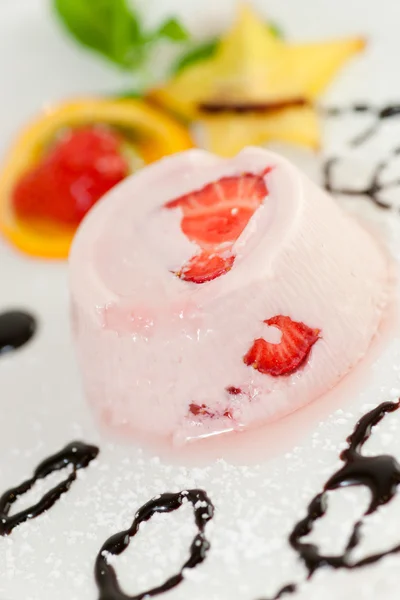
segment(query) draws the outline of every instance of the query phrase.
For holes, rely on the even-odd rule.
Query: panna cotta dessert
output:
[[[197,149],[169,157],[139,171],[108,193],[90,212],[78,230],[70,255],[70,283],[74,334],[86,395],[101,421],[120,430],[167,436],[177,441],[245,428],[277,419],[322,396],[337,384],[365,355],[380,323],[389,294],[389,260],[374,238],[301,172],[282,157],[262,149],[250,147],[231,159],[223,159]]]

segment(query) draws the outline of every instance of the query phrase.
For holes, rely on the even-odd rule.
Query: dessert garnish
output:
[[[174,493],[161,493],[138,509],[130,528],[113,535],[104,543],[95,561],[94,575],[99,592],[99,600],[138,600],[159,595],[173,589],[184,580],[187,569],[193,569],[207,559],[210,543],[205,534],[206,527],[214,515],[215,508],[207,493],[200,489],[189,489]],[[348,445],[340,455],[344,464],[326,482],[322,491],[315,496],[308,506],[305,518],[296,523],[289,536],[289,542],[306,566],[308,574],[307,581],[321,568],[330,567],[334,569],[359,569],[375,563],[387,556],[400,553],[400,542],[386,550],[373,553],[360,559],[353,560],[352,555],[362,539],[361,529],[366,518],[393,499],[400,484],[400,465],[393,455],[364,455],[362,451],[365,444],[370,438],[374,428],[389,414],[399,409],[400,400],[395,402],[384,402],[363,416],[356,425],[353,432],[347,439]],[[141,523],[148,521],[157,513],[172,513],[188,502],[192,504],[197,532],[190,546],[189,557],[179,571],[158,586],[133,596],[128,595],[121,589],[114,564],[110,561],[110,557],[121,555],[129,546],[132,538],[138,533]],[[34,476],[13,489],[7,491],[0,497],[0,535],[10,535],[15,527],[41,514],[52,507],[62,494],[66,492],[76,478],[76,470],[87,467],[98,454],[98,448],[74,441],[58,453],[46,459],[35,469]],[[359,486],[368,488],[371,500],[362,518],[355,523],[343,553],[334,555],[322,553],[316,544],[305,539],[311,532],[316,521],[324,517],[328,510],[328,493],[349,486]],[[10,509],[19,496],[27,492],[37,480],[70,465],[74,467],[67,479],[45,494],[39,502],[15,515],[9,516]],[[299,583],[293,582],[285,585],[271,598],[275,600],[295,593],[299,588]]]
[[[87,212],[109,189],[143,165],[158,159],[165,155],[189,148],[192,144],[188,132],[174,120],[139,100],[112,100],[96,98],[87,98],[67,102],[46,110],[44,114],[24,130],[10,151],[0,177],[0,229],[11,242],[21,250],[31,255],[49,258],[66,258],[75,229]]]
[[[149,501],[138,510],[131,526],[128,530],[115,534],[106,541],[97,557],[95,565],[95,577],[99,592],[99,600],[141,600],[145,598],[152,597],[168,591],[180,584],[185,578],[185,570],[194,568],[206,559],[210,545],[205,535],[205,528],[208,522],[213,518],[214,508],[205,491],[198,489],[193,489],[175,493],[164,493]],[[195,521],[198,531],[191,544],[188,559],[177,574],[169,578],[162,584],[152,589],[133,596],[125,594],[120,588],[114,567],[108,561],[108,555],[120,555],[129,546],[131,539],[139,530],[140,524],[151,519],[155,513],[168,513],[178,509],[186,502],[190,502],[193,506]]]
[[[95,125],[67,131],[54,141],[40,163],[21,177],[13,190],[13,207],[17,220],[28,221],[49,220],[63,225],[76,227],[90,209],[105,193],[129,174],[130,166],[122,150],[122,136],[115,131],[102,125]]]
[[[231,30],[223,36],[213,56],[185,67],[173,78],[151,92],[150,98],[191,120],[200,120],[206,129],[206,141],[212,151],[225,155],[235,154],[243,146],[269,141],[273,139],[305,143],[317,148],[320,138],[319,127],[314,110],[315,101],[328,85],[342,65],[356,53],[363,49],[365,42],[362,38],[352,38],[336,41],[302,44],[289,44],[277,37],[255,13],[249,5],[245,4],[241,8],[239,16]]]
[[[321,142],[320,135],[320,127],[317,112],[309,105],[302,107],[289,106],[283,110],[272,110],[262,115],[257,112],[249,112],[238,115],[227,112],[216,115],[201,116],[200,125],[203,129],[202,134],[205,147],[222,156],[232,156],[239,152],[248,145],[261,145],[274,141],[279,141],[291,144],[305,146],[317,151],[320,147]]]
[[[364,40],[358,37],[335,41],[296,45],[286,43],[276,27],[263,21],[249,6],[243,5],[234,26],[219,40],[212,40],[185,54],[190,35],[174,16],[152,31],[147,30],[138,13],[124,0],[108,0],[95,7],[83,0],[54,0],[54,9],[75,40],[106,58],[119,68],[134,72],[138,86],[136,93],[125,93],[123,99],[85,99],[63,104],[50,110],[19,137],[9,155],[0,179],[0,231],[20,250],[34,256],[48,258],[65,258],[78,223],[99,198],[128,174],[165,155],[187,149],[193,145],[187,127],[201,123],[204,145],[220,155],[232,156],[248,145],[277,140],[319,148],[321,136],[315,102],[342,65],[364,46]],[[178,68],[162,85],[148,79],[146,66],[153,46],[164,38],[183,45]],[[201,252],[177,274],[193,282],[206,282],[231,269],[234,258]],[[165,109],[186,119],[186,124],[178,123]]]
[[[308,506],[306,517],[296,524],[289,537],[289,542],[293,549],[297,552],[307,568],[309,580],[318,569],[328,566],[335,569],[354,569],[364,567],[375,563],[388,555],[400,553],[400,542],[387,550],[377,552],[357,560],[351,559],[354,551],[361,541],[362,537],[361,532],[364,521],[370,515],[376,512],[378,508],[390,502],[395,495],[400,484],[400,465],[393,455],[379,455],[367,456],[362,453],[363,446],[371,436],[374,427],[379,424],[386,415],[399,409],[400,401],[395,402],[384,402],[363,416],[357,424],[353,432],[347,439],[348,447],[341,453],[340,457],[344,464],[338,471],[331,476],[325,484],[323,491],[315,496]],[[362,518],[355,523],[349,538],[343,554],[329,555],[322,553],[316,544],[309,542],[305,539],[312,531],[315,522],[324,517],[328,510],[328,493],[347,486],[360,486],[368,488],[371,498],[370,503]],[[283,587],[273,599],[276,600],[285,594],[294,593],[297,589],[297,584],[293,583]]]
[[[152,101],[162,105],[190,122],[200,121],[205,134],[203,138],[207,148],[222,155],[232,156],[248,145],[277,140],[318,148],[320,144],[320,127],[314,106],[317,98],[324,90],[344,63],[364,47],[365,41],[360,37],[305,44],[288,44],[283,38],[281,28],[272,22],[267,23],[247,4],[241,5],[239,16],[230,30],[219,38],[211,38],[197,45],[176,17],[164,23],[149,36],[139,14],[128,8],[125,0],[121,0],[111,6],[112,0],[107,0],[104,9],[94,11],[84,0],[75,0],[73,10],[67,0],[55,0],[56,10],[67,28],[75,39],[109,59],[120,68],[135,73],[138,89]],[[181,54],[162,84],[152,80],[141,68],[146,62],[152,44],[156,44],[164,36],[178,43]],[[97,24],[95,28],[90,19]]]
[[[115,64],[118,68],[133,72],[145,71],[149,58],[159,42],[167,40],[173,43],[181,43],[188,39],[189,35],[182,23],[175,17],[168,18],[153,29],[145,27],[140,14],[128,0],[102,0],[101,4],[85,0],[52,0],[53,7],[60,21],[76,41]]]
[[[366,142],[377,133],[381,124],[389,119],[400,116],[400,105],[395,103],[395,104],[384,105],[383,107],[378,107],[364,103],[356,103],[352,105],[344,107],[335,106],[326,108],[324,112],[327,116],[334,117],[340,116],[347,113],[369,114],[372,118],[372,123],[361,133],[350,142],[351,145],[358,146]]]
[[[326,157],[323,164],[323,184],[327,191],[338,196],[344,195],[354,198],[366,198],[381,209],[387,209],[398,208],[395,199],[390,198],[387,193],[400,188],[400,177],[386,178],[385,172],[392,162],[396,160],[400,153],[400,147],[396,146],[387,154],[386,158],[378,157],[365,185],[356,185],[350,180],[348,184],[336,182],[336,169],[350,157],[341,157],[337,155]],[[396,104],[377,107],[363,103],[353,105],[342,107],[338,106],[325,108],[324,113],[329,117],[338,118],[350,113],[364,117],[367,115],[371,117],[371,122],[354,137],[348,140],[348,146],[353,149],[368,143],[372,137],[378,134],[381,128],[389,120],[400,116],[400,106]]]
[[[27,312],[16,310],[11,310],[1,313],[0,314],[0,355],[14,350],[26,344],[35,334],[37,327],[36,318]]]
[[[53,506],[69,489],[77,477],[77,471],[88,466],[97,456],[99,451],[98,447],[79,442],[72,442],[59,452],[45,459],[35,470],[33,476],[19,485],[4,492],[0,498],[0,535],[9,535],[14,528],[31,519],[38,517]],[[9,514],[12,506],[20,496],[29,491],[38,480],[46,478],[49,474],[63,469],[71,465],[74,469],[64,480],[45,493],[41,499],[33,505],[14,514]]]

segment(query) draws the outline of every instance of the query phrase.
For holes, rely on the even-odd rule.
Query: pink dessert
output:
[[[179,440],[245,428],[282,417],[328,392],[365,354],[378,327],[389,293],[389,267],[387,258],[370,234],[348,215],[331,198],[283,158],[259,148],[248,148],[229,161],[196,149],[170,157],[144,169],[115,188],[89,213],[76,235],[70,258],[70,277],[74,331],[87,397],[102,420],[113,427],[134,431],[139,430]]]

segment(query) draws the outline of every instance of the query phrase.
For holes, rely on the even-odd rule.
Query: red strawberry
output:
[[[181,207],[183,214],[181,226],[182,230],[189,239],[197,243],[201,247],[211,246],[211,248],[228,242],[233,244],[243,231],[251,217],[262,202],[268,193],[264,179],[265,174],[270,170],[266,169],[261,175],[257,175],[246,173],[240,176],[225,177],[215,182],[208,184],[202,189],[185,195],[166,204],[167,208]]]
[[[256,339],[248,352],[243,359],[246,365],[251,366],[264,374],[275,376],[289,375],[295,372],[307,359],[312,347],[319,338],[320,330],[311,328],[301,322],[293,321],[287,316],[278,315],[263,322],[268,325],[277,327],[282,331],[281,343],[275,344],[266,341],[262,338]]]
[[[196,243],[202,247],[209,247],[213,248],[221,244],[226,243],[233,244],[238,238],[248,223],[254,212],[252,208],[236,207],[233,208],[229,207],[214,208],[206,217],[202,214],[184,217],[181,226],[183,232],[188,239]]]
[[[182,230],[189,240],[197,244],[204,252],[192,258],[186,266],[182,268],[180,276],[187,281],[202,283],[209,281],[224,274],[232,267],[234,260],[233,254],[228,260],[220,256],[230,250],[247,225],[250,219],[268,194],[264,178],[271,168],[267,168],[260,174],[245,173],[239,176],[224,177],[217,181],[209,183],[201,189],[182,196],[169,202],[165,206],[170,209],[180,207],[183,214],[181,225]],[[185,276],[194,270],[195,276]]]
[[[224,203],[231,204],[236,202],[234,201],[243,202],[247,207],[253,201],[254,209],[257,208],[262,200],[268,193],[265,183],[264,178],[272,169],[268,167],[259,174],[245,173],[238,176],[230,176],[224,177],[214,182],[209,183],[199,190],[191,192],[166,203],[166,208],[172,208],[181,207],[185,216],[201,209]]]
[[[211,254],[205,251],[200,254],[196,255],[187,263],[186,263],[178,274],[181,279],[199,284],[212,280],[228,272],[232,267],[234,260],[234,256],[231,256],[224,258],[216,254]]]
[[[234,386],[228,386],[226,389],[227,392],[231,395],[237,395],[242,394],[242,389]]]
[[[13,201],[16,214],[21,218],[54,220],[69,225],[77,225],[92,206],[111,188],[127,176],[129,169],[127,161],[120,153],[121,139],[116,133],[101,127],[86,127],[69,132],[59,141],[55,145],[43,159],[41,163],[23,176],[17,184],[13,192]]]
[[[211,418],[216,418],[227,417],[232,419],[232,415],[228,408],[223,412],[212,412],[206,404],[199,405],[193,403],[189,405],[189,411],[192,415],[197,416],[201,416]]]

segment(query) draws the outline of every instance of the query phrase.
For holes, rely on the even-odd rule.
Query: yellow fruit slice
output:
[[[235,155],[244,147],[248,145],[260,145],[278,139],[285,142],[302,145],[315,149],[319,147],[320,132],[318,119],[314,108],[306,107],[290,108],[271,112],[266,115],[260,115],[255,113],[239,115],[226,114],[209,116],[200,122],[204,129],[202,138],[205,143],[206,148],[222,156],[227,157]]]
[[[341,67],[355,54],[362,51],[366,45],[366,41],[361,38],[351,38],[337,41],[333,41],[322,43],[314,43],[294,46],[289,49],[284,61],[282,67],[287,69],[288,74],[293,82],[297,80],[297,85],[302,87],[305,91],[304,97],[312,101],[316,99],[326,88],[331,82]],[[306,67],[312,64],[312,70]]]
[[[134,99],[124,100],[114,100],[91,98],[84,98],[63,103],[45,110],[41,116],[25,128],[14,143],[8,154],[0,176],[0,230],[11,243],[25,253],[38,257],[66,259],[75,229],[49,223],[21,222],[14,214],[12,204],[12,195],[15,184],[27,171],[40,161],[47,146],[63,128],[72,128],[90,124],[103,123],[119,128],[135,138],[135,145],[144,161],[148,163],[170,154],[193,147],[193,143],[187,130],[173,119],[142,101]]]
[[[357,38],[301,45],[291,45],[279,40],[248,5],[243,5],[234,26],[221,41],[214,56],[206,60],[189,66],[163,86],[151,92],[153,98],[173,111],[187,118],[194,119],[200,116],[199,105],[216,103],[229,105],[242,104],[290,103],[297,100],[312,101],[322,92],[345,62],[364,47],[365,43],[363,39]]]

